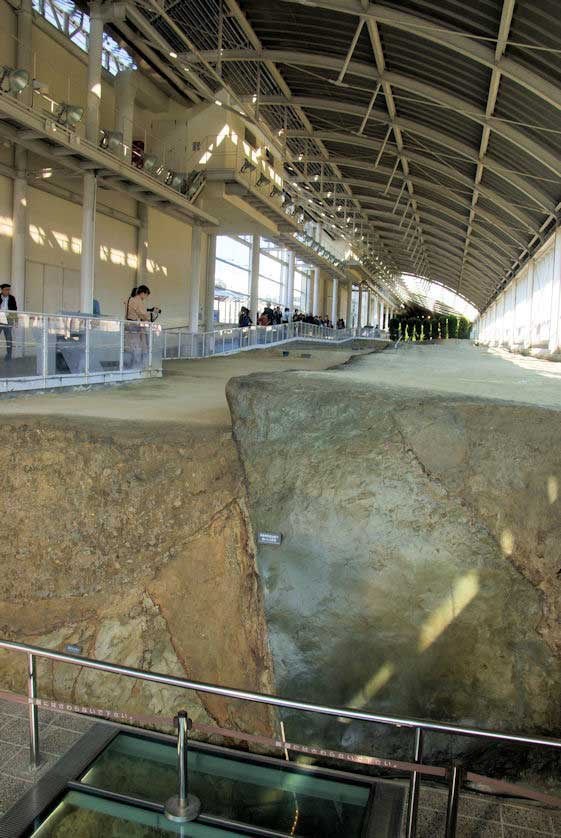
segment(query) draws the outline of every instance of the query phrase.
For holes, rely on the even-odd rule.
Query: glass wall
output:
[[[217,236],[216,251],[214,307],[214,324],[237,324],[240,310],[243,305],[249,307],[251,282],[252,236],[224,236]],[[260,243],[258,308],[261,312],[267,303],[284,308],[289,264],[289,251],[280,247],[271,241],[261,238]],[[306,300],[312,266],[298,260],[295,265],[294,288],[294,297],[290,307],[306,312]]]
[[[228,236],[217,236],[216,250],[214,309],[214,323],[229,324],[237,324],[240,310],[242,306],[249,306],[251,258],[251,236],[232,237]]]
[[[543,245],[534,258],[529,260],[506,288],[489,307],[474,326],[474,335],[484,344],[520,349],[544,350],[554,352],[559,351],[561,332],[561,293],[561,235],[559,231]]]

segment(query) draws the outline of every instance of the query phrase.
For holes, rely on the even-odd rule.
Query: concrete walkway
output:
[[[325,377],[334,377],[340,382],[361,383],[366,387],[408,388],[523,403],[561,409],[561,364],[513,355],[504,351],[479,348],[467,343],[404,347],[373,353],[365,353],[305,346],[290,348],[283,347],[209,359],[165,362],[164,378],[121,385],[69,391],[24,394],[0,400],[0,417],[48,416],[83,417],[149,423],[167,422],[191,427],[229,429],[231,422],[225,395],[226,382],[232,377],[260,373],[296,370],[304,377],[328,370]]]
[[[230,429],[231,421],[225,395],[226,383],[230,378],[260,372],[274,372],[294,370],[320,371],[346,362],[353,354],[351,350],[301,347],[249,351],[234,355],[198,360],[169,361],[165,363],[163,378],[125,384],[73,390],[58,390],[45,393],[25,393],[0,400],[0,417],[25,416],[49,416],[82,417],[150,423],[169,422],[192,426]]]
[[[395,350],[391,348],[380,354],[364,356],[345,368],[331,371],[328,375],[356,383],[361,381],[367,386],[419,389],[426,393],[431,391],[557,408],[561,409],[561,364],[513,354],[500,350],[492,350],[476,347],[468,342],[437,345],[404,346]]]

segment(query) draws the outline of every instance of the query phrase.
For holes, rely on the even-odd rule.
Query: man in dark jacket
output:
[[[11,361],[12,357],[12,349],[13,343],[12,330],[16,320],[15,315],[8,313],[17,311],[17,305],[15,297],[11,293],[11,286],[7,283],[3,283],[0,287],[0,334],[3,333],[6,343],[6,350],[5,361]]]

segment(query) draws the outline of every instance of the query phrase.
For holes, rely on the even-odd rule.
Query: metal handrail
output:
[[[126,677],[130,677],[164,686],[169,686],[277,707],[314,713],[352,720],[383,724],[398,728],[405,727],[415,731],[415,765],[422,765],[423,731],[429,731],[532,746],[550,747],[561,750],[561,740],[547,737],[539,737],[485,730],[478,728],[411,718],[385,715],[283,698],[279,696],[206,683],[80,656],[10,640],[0,639],[0,648],[27,654],[28,668],[29,728],[31,763],[37,767],[39,760],[39,735],[36,674],[36,658],[44,658]],[[446,838],[455,838],[461,782],[458,778],[458,767],[454,764],[448,775],[449,795]],[[412,769],[408,802],[407,838],[415,838],[420,783],[418,772]]]
[[[392,716],[283,698],[279,696],[217,685],[163,674],[61,652],[14,641],[0,639],[0,648],[67,663],[127,677],[132,677],[166,686],[178,687],[230,698],[255,702],[288,709],[312,712],[359,721],[387,724],[393,726],[490,739],[528,745],[561,748],[561,739],[538,737],[485,730],[478,728],[424,720],[403,716]]]

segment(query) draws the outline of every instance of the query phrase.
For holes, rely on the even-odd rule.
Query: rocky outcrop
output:
[[[100,428],[86,421],[20,421],[4,422],[4,445],[0,447],[0,467],[3,478],[0,517],[6,524],[0,546],[0,632],[4,636],[62,650],[67,643],[78,644],[84,655],[151,670],[253,690],[275,691],[251,529],[237,452],[228,433],[192,432],[168,426],[124,426],[122,422]],[[195,719],[266,732],[272,729],[268,710],[245,706],[202,694],[191,694],[59,664],[39,663],[39,694],[109,709],[125,709],[130,713],[170,716],[187,704]],[[3,686],[21,691],[25,688],[25,658],[1,653],[0,670]]]
[[[231,380],[228,392],[235,434],[245,464],[254,527],[284,533],[283,546],[260,548],[259,561],[265,592],[266,610],[279,690],[286,695],[392,714],[447,720],[489,728],[560,733],[561,715],[558,698],[561,681],[559,605],[559,515],[558,482],[561,478],[557,412],[521,407],[356,384],[339,375],[292,372],[284,375],[259,375]],[[338,746],[357,748],[394,747],[411,754],[411,736],[333,721],[303,722],[294,718],[288,735],[309,733]]]

